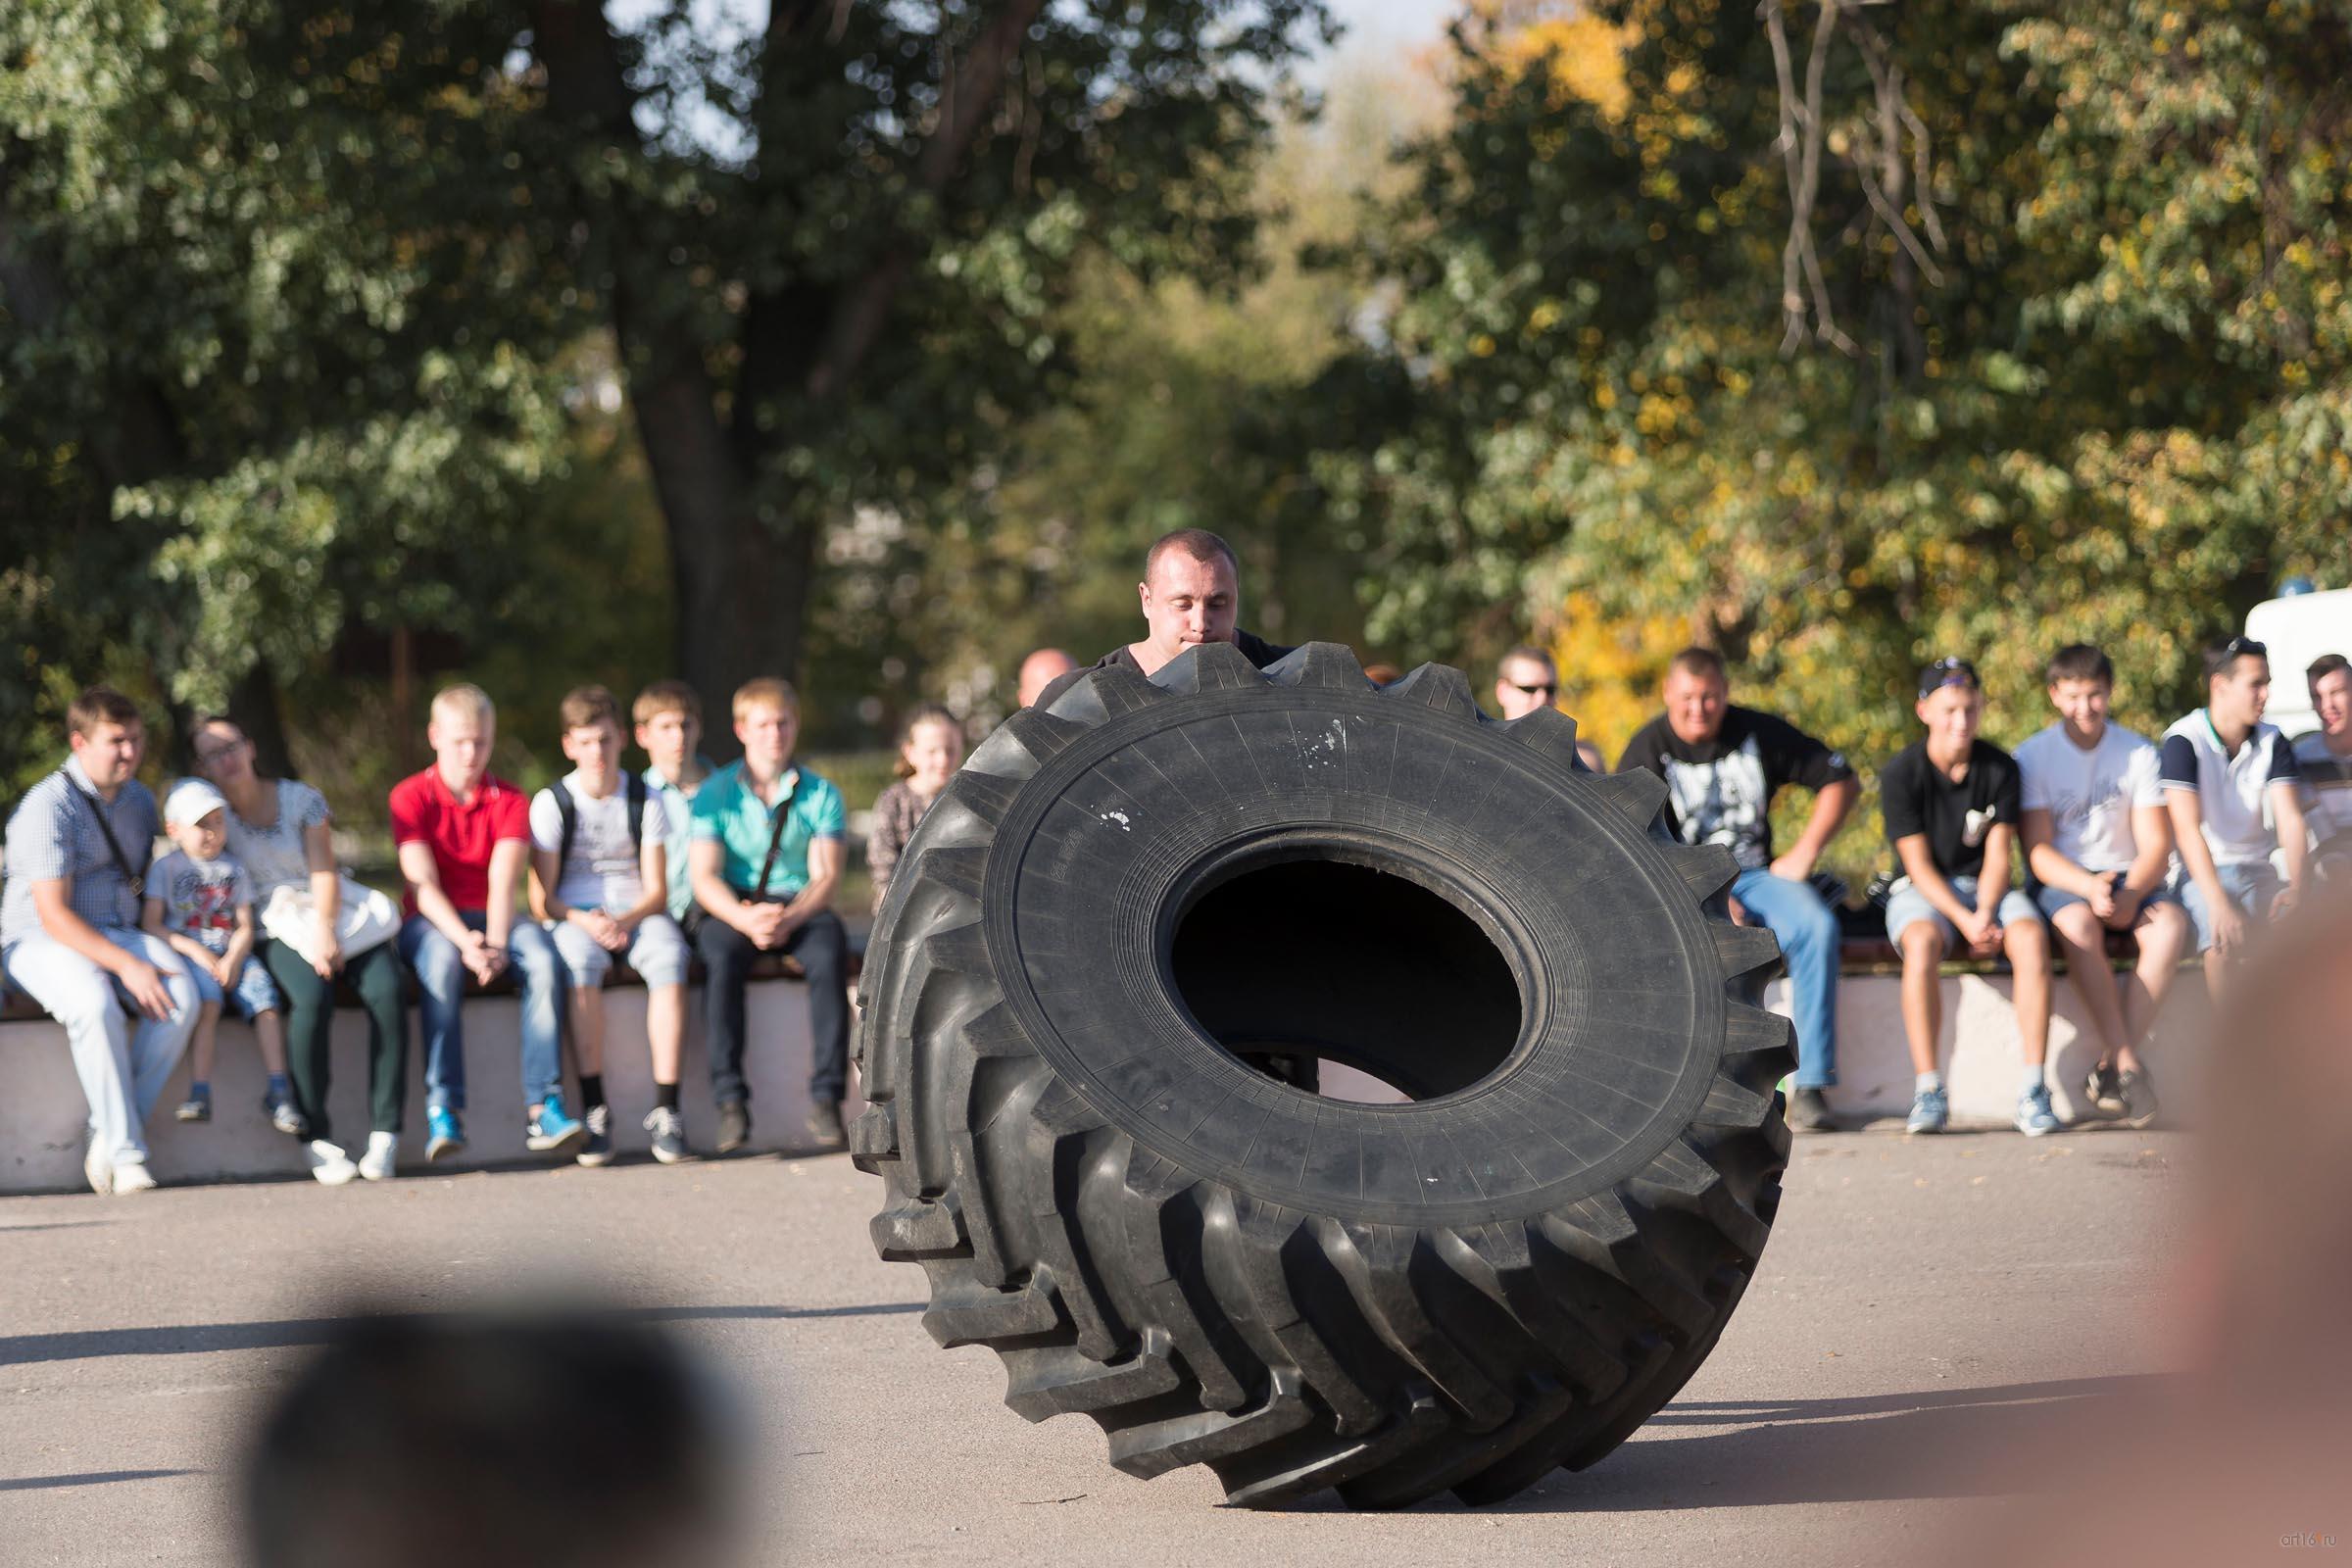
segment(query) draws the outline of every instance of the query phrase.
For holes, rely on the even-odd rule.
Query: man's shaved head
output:
[[[1059,648],[1041,648],[1028,654],[1019,667],[1017,679],[1017,699],[1019,707],[1032,707],[1043,690],[1055,679],[1077,667],[1072,656]]]
[[[1221,558],[1238,578],[1240,564],[1232,547],[1219,535],[1201,528],[1184,528],[1169,532],[1154,542],[1147,554],[1144,576],[1148,581],[1164,556],[1172,552],[1179,552],[1192,560],[1205,564]]]

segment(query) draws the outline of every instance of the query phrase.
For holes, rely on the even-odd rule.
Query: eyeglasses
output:
[[[1523,694],[1530,696],[1554,696],[1558,689],[1557,682],[1547,682],[1529,685],[1506,679],[1504,683]]]
[[[194,753],[194,760],[200,765],[209,765],[243,749],[246,743],[241,740],[229,744],[206,750],[199,750]]]
[[[2222,656],[2230,659],[2250,656],[2267,658],[2267,646],[2264,642],[2241,636],[2234,636],[2222,646]]]

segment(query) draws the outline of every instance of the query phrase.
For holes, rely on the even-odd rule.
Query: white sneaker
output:
[[[359,1175],[369,1181],[379,1181],[391,1178],[395,1173],[398,1140],[398,1134],[384,1131],[372,1131],[369,1136],[368,1148],[357,1165]]]
[[[360,1174],[359,1167],[352,1162],[342,1148],[324,1140],[313,1140],[305,1146],[305,1157],[313,1176],[323,1185],[338,1186],[349,1183]]]
[[[85,1176],[93,1192],[101,1197],[111,1195],[113,1183],[113,1169],[112,1162],[93,1137],[86,1150],[84,1164]]]
[[[153,1190],[159,1185],[143,1161],[123,1161],[113,1165],[111,1191],[114,1196],[124,1196]]]

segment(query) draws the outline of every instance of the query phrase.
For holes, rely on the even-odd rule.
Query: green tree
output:
[[[0,480],[9,487],[4,597],[44,667],[131,662],[180,703],[219,702],[255,669],[289,678],[350,625],[484,631],[552,542],[528,529],[539,495],[577,459],[577,345],[609,337],[668,543],[677,664],[713,699],[749,672],[797,664],[820,536],[867,512],[934,516],[1070,372],[1048,323],[1087,253],[1104,253],[1140,273],[1229,269],[1249,251],[1249,172],[1289,61],[1325,21],[1317,0],[1153,0],[1121,10],[777,4],[757,34],[699,34],[682,0],[618,32],[588,0],[430,0],[312,8],[265,0],[28,0],[0,13]]]
[[[1458,638],[1488,613],[1547,621],[1573,594],[1635,623],[1678,615],[1740,662],[1741,689],[1874,760],[1912,738],[1907,673],[1926,656],[1968,652],[1986,668],[1997,737],[2015,739],[2043,722],[2038,668],[2059,642],[2101,640],[2124,669],[2123,713],[2143,728],[2195,702],[2193,649],[2292,569],[2342,577],[2346,489],[2343,116],[2352,41],[2335,7],[2103,2],[2048,19],[2039,8],[1735,7],[1704,0],[1635,0],[1591,8],[1621,30],[1622,99],[1571,92],[1518,52],[1465,35],[1452,123],[1419,150],[1420,190],[1393,219],[1381,269],[1403,283],[1391,354],[1414,378],[1408,416],[1371,450],[1323,461],[1333,492],[1380,516],[1396,560],[1380,574],[1373,623]]]

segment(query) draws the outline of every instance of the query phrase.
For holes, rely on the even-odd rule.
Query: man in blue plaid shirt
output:
[[[199,1014],[195,987],[170,946],[138,929],[143,877],[151,860],[159,816],[153,795],[134,776],[144,748],[143,723],[135,706],[115,691],[92,687],[69,708],[71,760],[27,792],[8,822],[5,855],[6,888],[0,899],[0,960],[10,980],[65,1026],[91,1113],[91,1137],[84,1166],[94,1192],[131,1195],[157,1185],[147,1168],[143,1126],[184,1049]]]

